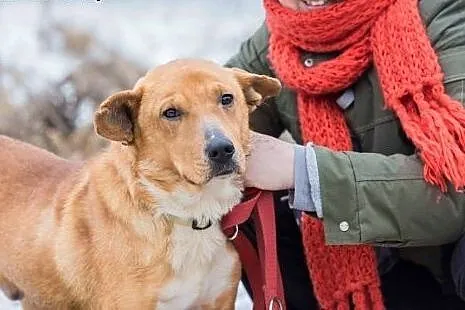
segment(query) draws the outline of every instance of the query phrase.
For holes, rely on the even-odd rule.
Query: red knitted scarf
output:
[[[350,135],[343,113],[335,101],[342,91],[354,84],[371,64],[377,69],[387,108],[391,109],[399,119],[406,134],[415,146],[424,165],[424,177],[426,181],[437,186],[443,191],[447,191],[447,183],[451,183],[457,190],[464,189],[465,182],[465,111],[460,104],[446,95],[442,81],[443,75],[436,55],[426,34],[418,8],[418,0],[346,0],[322,9],[303,12],[290,10],[281,6],[276,0],[264,0],[268,27],[270,31],[270,59],[275,71],[286,86],[296,91],[299,116],[304,142],[311,142],[340,151],[352,150]],[[348,309],[351,301],[358,310],[384,309],[380,291],[375,254],[370,246],[325,246],[322,222],[305,215],[302,220],[302,228],[307,260],[317,297],[323,309]],[[300,55],[302,50],[319,53],[330,52],[340,52],[338,57],[310,68],[303,66]]]

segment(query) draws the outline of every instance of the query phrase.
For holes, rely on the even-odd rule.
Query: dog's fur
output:
[[[21,299],[25,309],[233,309],[240,272],[240,264],[236,253],[222,232],[219,221],[241,198],[241,175],[244,171],[249,141],[248,112],[265,99],[278,93],[281,86],[277,80],[236,69],[228,69],[207,61],[187,59],[176,61],[157,67],[140,80],[133,89],[114,94],[102,103],[95,115],[94,123],[97,133],[112,141],[108,151],[85,163],[70,162],[33,146],[5,137],[0,138],[0,286],[11,299]],[[205,151],[211,131],[224,134],[235,146],[234,173],[215,177]],[[223,107],[218,99],[225,93],[234,94],[234,104]],[[175,108],[183,112],[178,118],[168,119],[162,113],[169,108]],[[212,222],[213,226],[204,230],[194,230],[191,226],[193,220],[203,223]]]

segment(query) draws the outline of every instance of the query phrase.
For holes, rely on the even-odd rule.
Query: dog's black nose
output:
[[[225,163],[230,160],[233,156],[235,152],[234,146],[230,140],[225,137],[214,137],[207,143],[206,150],[208,157],[210,160],[216,163]]]

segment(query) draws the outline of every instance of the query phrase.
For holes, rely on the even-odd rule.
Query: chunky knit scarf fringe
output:
[[[353,150],[350,135],[343,113],[335,101],[342,91],[352,85],[372,64],[376,68],[384,95],[386,107],[392,110],[399,119],[406,134],[415,146],[424,166],[424,177],[426,181],[439,187],[444,193],[450,184],[457,190],[463,190],[465,183],[465,109],[445,93],[442,70],[426,33],[418,8],[418,0],[345,0],[327,8],[303,12],[294,11],[282,7],[277,0],[264,0],[267,22],[270,33],[270,60],[275,71],[286,86],[296,91],[299,117],[303,139],[339,151]],[[375,256],[372,248],[365,246],[325,246],[322,222],[304,215],[302,223],[303,236],[308,264],[318,300],[323,309],[349,309],[352,302],[358,310],[384,309],[380,291]],[[339,52],[339,56],[310,68],[302,66],[301,55],[302,50],[316,53]]]

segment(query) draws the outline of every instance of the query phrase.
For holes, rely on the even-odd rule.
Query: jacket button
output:
[[[308,68],[312,67],[314,64],[314,62],[312,58],[306,58],[304,61],[304,66]]]
[[[346,221],[342,221],[341,223],[340,221],[339,228],[342,232],[345,232],[349,230],[349,223]]]

